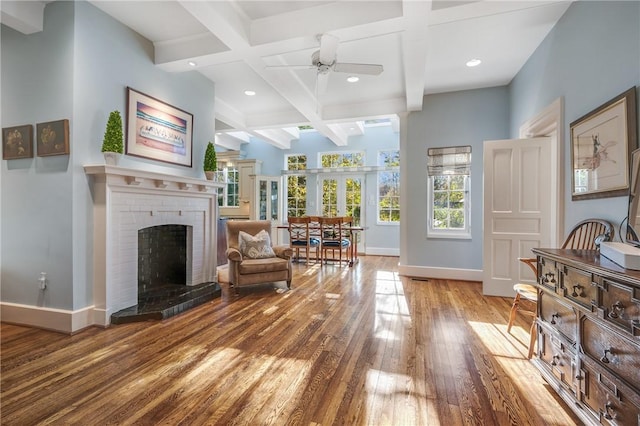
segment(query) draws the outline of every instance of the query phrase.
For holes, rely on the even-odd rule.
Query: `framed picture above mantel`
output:
[[[577,200],[621,196],[627,195],[629,190],[630,178],[629,168],[630,164],[631,152],[637,148],[636,88],[633,87],[580,118],[570,124],[571,142],[572,188],[572,200]]]
[[[127,92],[127,121],[126,154],[179,165],[192,168],[192,151],[193,115],[185,111],[175,107],[155,98],[128,87]]]

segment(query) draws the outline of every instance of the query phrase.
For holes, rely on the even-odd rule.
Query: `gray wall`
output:
[[[564,222],[565,234],[576,222],[589,217],[598,217],[610,220],[613,224],[618,224],[627,216],[627,197],[608,198],[591,200],[571,201],[570,123],[631,87],[640,85],[640,2],[575,2],[565,14],[512,82],[510,87],[511,113],[511,136],[517,137],[520,125],[559,97],[564,97],[564,179],[561,183],[564,189],[565,211]]]
[[[126,116],[126,87],[129,86],[191,113],[194,117],[193,144],[193,168],[177,166],[124,155],[120,166],[203,178],[202,163],[207,142],[214,139],[214,84],[198,73],[171,74],[156,68],[153,63],[153,44],[86,2],[52,2],[45,7],[45,28],[42,33],[24,35],[2,26],[2,127],[69,118],[71,154],[67,156],[47,157],[2,162],[2,225],[2,301],[74,310],[92,305],[92,246],[92,202],[89,183],[83,169],[84,164],[104,164],[100,149],[109,112],[116,109]],[[37,289],[36,280],[41,270],[49,273],[49,288],[43,300]]]
[[[409,208],[407,214],[409,230],[406,236],[406,264],[411,266],[450,267],[468,269],[482,269],[482,140],[516,138],[520,125],[558,98],[563,96],[565,108],[564,125],[564,178],[561,183],[565,196],[565,230],[585,217],[602,217],[617,224],[626,216],[627,198],[621,197],[571,202],[571,183],[570,168],[569,123],[640,82],[640,2],[594,2],[577,2],[572,5],[507,88],[500,88],[425,96],[423,111],[411,113],[408,118],[407,155],[401,166],[402,173],[407,175]],[[432,146],[462,145],[470,143],[473,147],[472,182],[472,241],[434,240],[426,239],[426,148]]]
[[[482,193],[483,141],[508,138],[509,116],[508,91],[506,87],[493,88],[465,91],[425,96],[422,111],[409,114],[407,121],[407,158],[403,158],[401,164],[401,173],[407,174],[408,187],[406,191],[408,201],[405,205],[408,223],[406,265],[441,268],[482,269]],[[455,239],[427,238],[427,149],[431,147],[443,147],[469,145],[472,149],[471,184],[471,239]]]
[[[66,308],[72,308],[72,254],[73,239],[72,196],[73,169],[70,156],[36,157],[34,142],[34,158],[1,161],[2,229],[1,300],[10,302]],[[2,25],[2,127],[30,124],[35,128],[36,123],[71,118],[73,114],[73,71],[74,58],[73,47],[74,29],[73,24],[74,4],[65,2],[47,8],[43,31],[27,37]],[[47,272],[52,290],[41,295],[36,284],[41,271]],[[71,152],[75,145],[72,139]],[[71,130],[75,125],[71,119]]]

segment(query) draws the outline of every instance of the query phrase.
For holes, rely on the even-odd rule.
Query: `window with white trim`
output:
[[[364,152],[356,151],[340,151],[342,152],[320,153],[320,163],[322,167],[329,168],[351,167],[364,166]]]
[[[427,236],[438,238],[470,238],[470,198],[471,146],[461,146],[457,147],[428,148],[428,217]]]
[[[400,174],[397,169],[392,171],[379,171],[377,174],[378,183],[377,206],[378,206],[377,219],[378,223],[399,223],[400,219]],[[378,152],[378,166],[391,167],[399,167],[400,163],[399,150],[387,150]]]
[[[302,174],[298,175],[287,175],[287,217],[300,217],[306,215],[307,187],[307,180],[306,175]],[[307,167],[307,160],[306,155],[298,154],[293,155],[288,155],[285,157],[286,163],[286,169],[289,171],[304,171]]]
[[[216,173],[218,182],[222,182],[225,183],[224,187],[218,189],[218,205],[221,207],[239,207],[239,173],[237,167],[234,165],[230,165],[225,162],[218,162]]]

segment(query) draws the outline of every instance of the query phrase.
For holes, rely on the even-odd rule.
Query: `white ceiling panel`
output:
[[[572,1],[515,0],[438,0],[431,2],[419,0],[346,0],[332,1],[302,0],[213,0],[108,1],[100,0],[91,3],[151,41],[154,45],[156,66],[168,72],[200,72],[215,83],[217,120],[220,128],[266,138],[268,142],[281,148],[289,146],[289,132],[276,130],[302,124],[310,125],[342,147],[348,143],[348,137],[367,130],[356,123],[368,117],[387,117],[421,109],[423,94],[505,85],[511,81],[570,5]],[[331,64],[325,64],[330,70],[326,78],[326,90],[316,97],[317,69],[270,69],[274,65],[310,65],[313,52],[319,49],[319,37],[324,33],[338,38],[337,62],[379,64],[385,69],[379,76],[360,75],[358,83],[347,83],[347,74],[334,72]],[[12,22],[38,22],[27,2],[12,2]],[[464,63],[473,58],[480,58],[483,64],[474,68],[467,68]],[[256,96],[245,96],[244,90],[255,90]],[[197,63],[195,67],[188,65],[189,60]]]

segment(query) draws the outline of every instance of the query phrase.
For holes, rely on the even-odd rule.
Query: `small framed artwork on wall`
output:
[[[33,157],[33,125],[29,124],[5,128],[3,128],[3,144],[2,149],[3,155],[3,159],[7,160]]]
[[[54,121],[36,124],[37,156],[69,155],[69,121],[68,119]]]

